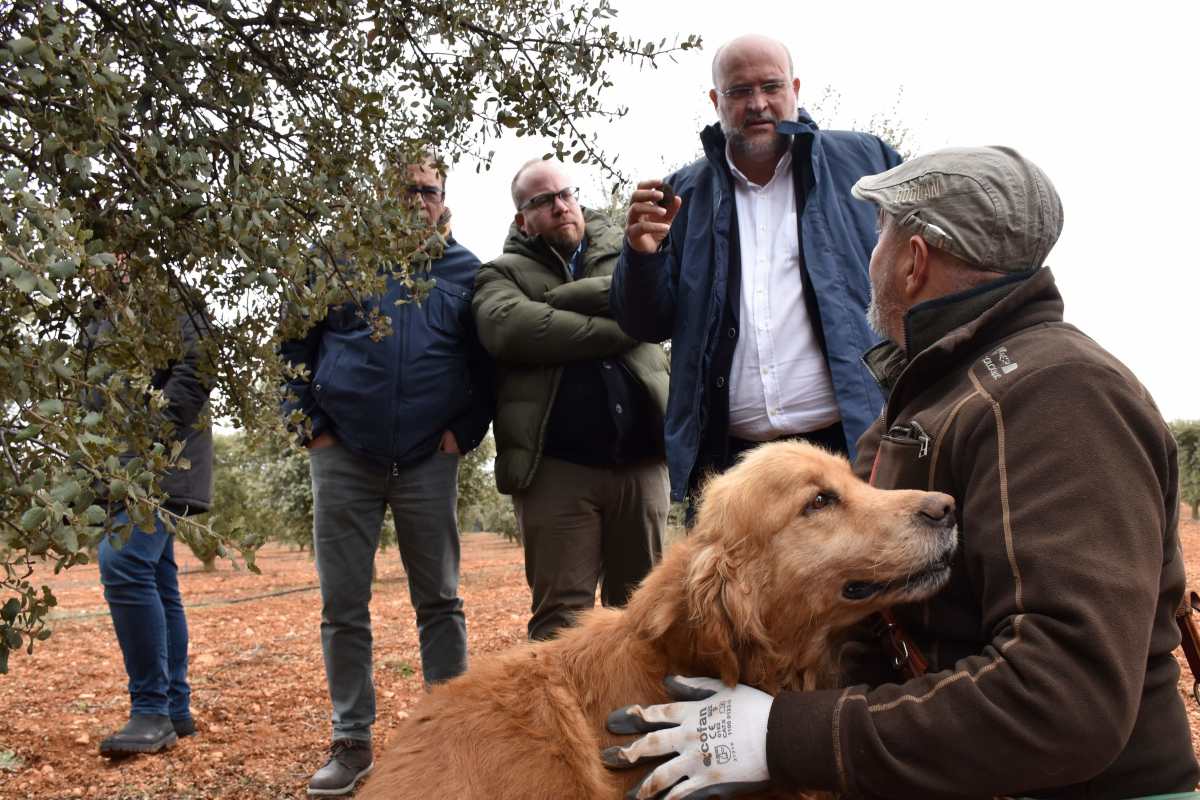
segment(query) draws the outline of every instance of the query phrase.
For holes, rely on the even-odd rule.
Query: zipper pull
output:
[[[930,437],[919,424],[914,420],[911,424],[911,431],[915,434],[919,444],[918,458],[925,458],[928,454],[930,441]]]

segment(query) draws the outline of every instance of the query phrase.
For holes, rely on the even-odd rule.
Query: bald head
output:
[[[535,158],[528,161],[521,165],[512,178],[510,189],[515,208],[519,209],[525,198],[522,193],[522,185],[525,181],[526,176],[531,170],[543,168],[543,165],[547,165],[549,161],[539,158]]]
[[[734,39],[720,46],[715,53],[712,62],[712,79],[714,87],[721,89],[728,88],[723,85],[724,75],[728,73],[732,65],[743,62],[750,58],[760,58],[765,54],[769,54],[777,60],[781,69],[786,66],[785,77],[794,78],[794,67],[790,52],[782,42],[760,34],[749,34]]]

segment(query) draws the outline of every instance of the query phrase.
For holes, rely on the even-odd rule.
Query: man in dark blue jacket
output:
[[[304,433],[310,451],[314,506],[314,551],[322,595],[322,647],[334,716],[331,759],[310,779],[309,795],[347,795],[372,766],[371,729],[375,716],[369,601],[373,567],[385,506],[392,507],[398,544],[417,620],[424,679],[428,685],[447,680],[466,670],[467,654],[465,619],[458,594],[459,542],[456,514],[458,458],[482,440],[492,415],[490,369],[473,327],[471,300],[479,259],[447,235],[446,251],[429,269],[435,284],[422,303],[412,302],[403,284],[389,276],[385,295],[367,301],[391,320],[391,334],[375,342],[362,309],[351,303],[335,308],[301,340],[285,342],[281,353],[293,366],[305,365],[309,378],[289,381],[285,413],[299,409],[312,427]],[[445,224],[444,178],[431,163],[409,167],[409,190],[433,226]]]
[[[721,121],[700,134],[706,156],[669,177],[670,194],[661,181],[643,181],[633,195],[623,252],[612,279],[612,314],[627,334],[645,341],[672,340],[671,387],[664,433],[674,500],[683,500],[709,472],[725,470],[745,450],[761,442],[787,437],[803,438],[853,456],[855,442],[880,411],[884,398],[859,357],[879,340],[864,321],[870,290],[866,264],[877,237],[872,207],[851,198],[849,189],[859,177],[888,169],[902,160],[887,144],[867,133],[821,131],[796,102],[799,86],[788,51],[781,43],[761,36],[745,36],[722,46],[714,56],[711,99]]]

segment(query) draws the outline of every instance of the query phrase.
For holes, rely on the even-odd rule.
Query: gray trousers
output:
[[[527,627],[530,640],[551,639],[559,629],[571,624],[578,612],[594,607],[597,583],[601,583],[601,601],[606,606],[621,606],[661,556],[662,538],[669,510],[669,483],[666,465],[658,460],[622,467],[590,467],[544,456],[529,488],[512,496],[524,547],[527,580],[532,594],[532,615]]]
[[[328,687],[332,705],[333,738],[369,739],[376,712],[372,670],[372,634],[369,607],[374,560],[386,505],[392,509],[401,558],[408,578],[410,597],[415,610],[424,679],[428,683],[443,682],[465,671],[467,660],[466,625],[458,590],[460,548],[456,517],[458,455],[438,452],[419,464],[395,469],[357,456],[339,444],[310,451],[314,509],[314,551],[322,598],[321,638]]]

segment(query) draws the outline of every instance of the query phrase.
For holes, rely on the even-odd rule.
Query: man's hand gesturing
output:
[[[670,226],[681,206],[682,202],[661,180],[650,180],[639,183],[631,198],[631,204],[627,218],[626,237],[632,249],[646,254],[656,252],[670,230]],[[658,203],[665,198],[669,198],[669,204],[665,207]],[[668,192],[663,191],[664,186]]]

